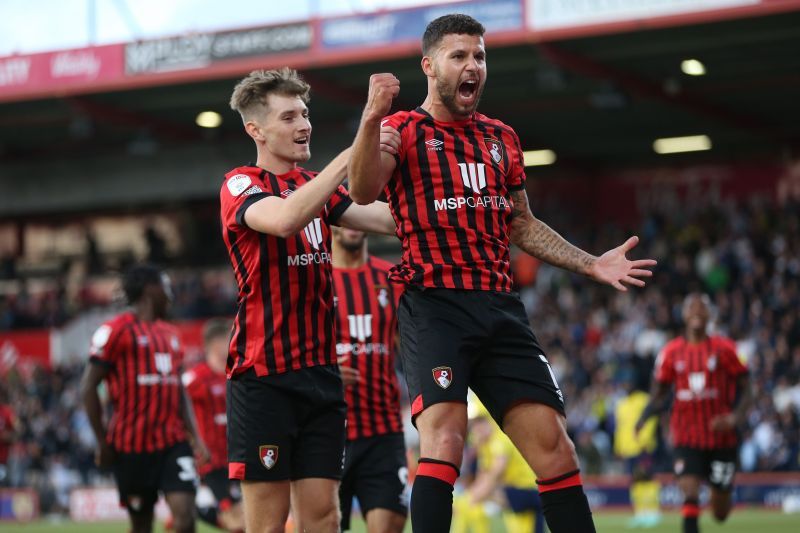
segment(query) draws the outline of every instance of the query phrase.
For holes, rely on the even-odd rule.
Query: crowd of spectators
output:
[[[646,390],[657,353],[668,340],[683,333],[680,312],[684,296],[691,291],[708,292],[715,306],[714,330],[736,340],[739,353],[750,369],[756,402],[749,414],[741,449],[741,468],[745,471],[800,470],[800,208],[800,204],[775,205],[753,200],[745,204],[725,203],[681,210],[652,210],[638,228],[623,228],[612,225],[577,225],[563,212],[544,213],[542,217],[571,240],[594,252],[619,245],[632,229],[642,238],[633,255],[655,258],[660,262],[646,289],[617,292],[575,275],[516,257],[518,269],[527,271],[520,293],[529,310],[532,324],[567,398],[568,424],[587,474],[620,472],[620,463],[613,458],[614,403],[625,394],[624,384],[632,380]],[[21,422],[6,482],[16,486],[34,486],[40,490],[44,509],[64,509],[70,487],[109,480],[92,464],[93,438],[78,398],[79,367],[27,372],[14,369],[3,380],[10,401]],[[205,270],[173,270],[176,320],[231,314],[235,304],[235,286],[226,264]],[[35,309],[36,320],[24,322],[40,326],[56,325],[60,307],[56,302],[32,307],[24,294],[18,294],[11,306],[8,299],[0,301],[0,329],[16,326],[7,316]],[[668,470],[665,440],[662,436],[661,467]]]

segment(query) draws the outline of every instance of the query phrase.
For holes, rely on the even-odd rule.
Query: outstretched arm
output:
[[[646,283],[638,278],[652,276],[652,272],[644,268],[656,265],[654,260],[644,260],[630,261],[624,255],[638,243],[638,237],[631,237],[622,245],[605,253],[599,257],[594,256],[573,245],[545,223],[534,216],[530,210],[526,190],[511,191],[513,207],[510,238],[512,242],[527,253],[552,265],[577,273],[585,275],[599,282],[609,284],[621,291],[627,290],[623,283],[642,287]]]
[[[353,149],[348,166],[348,177],[350,196],[358,204],[369,204],[376,200],[389,179],[396,163],[393,156],[381,149],[381,120],[389,112],[393,98],[399,94],[399,80],[391,74],[373,74],[370,78],[368,98],[353,145]]]

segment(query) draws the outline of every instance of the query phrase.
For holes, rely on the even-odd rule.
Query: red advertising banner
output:
[[[0,375],[5,375],[10,368],[28,363],[32,363],[47,368],[51,366],[50,356],[51,352],[50,330],[44,329],[28,330],[0,332]]]
[[[62,91],[66,92],[77,86],[88,86],[118,80],[124,76],[124,44],[110,45],[28,55],[12,56],[0,59],[0,99],[9,100],[22,95],[29,97],[33,94],[53,94]]]

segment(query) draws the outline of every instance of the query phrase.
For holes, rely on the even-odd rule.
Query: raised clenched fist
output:
[[[389,113],[393,99],[399,94],[400,86],[399,80],[392,73],[379,73],[370,76],[368,98],[364,113],[365,118],[372,120],[379,120]]]

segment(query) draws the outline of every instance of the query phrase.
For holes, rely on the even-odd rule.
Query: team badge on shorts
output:
[[[261,445],[259,448],[259,454],[262,464],[269,470],[273,468],[277,462],[278,458],[278,446],[274,445]]]
[[[674,470],[676,475],[681,475],[683,472],[685,468],[685,463],[683,459],[678,459],[674,464]]]
[[[451,385],[452,381],[452,368],[445,366],[440,366],[442,367],[437,367],[432,370],[434,380],[438,386],[439,386],[443,389],[447,389]]]
[[[503,145],[496,139],[487,137],[485,140],[486,145],[494,162],[499,164],[503,157]]]

